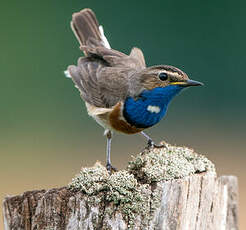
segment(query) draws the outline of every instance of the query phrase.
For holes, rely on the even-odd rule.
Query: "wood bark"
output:
[[[237,178],[233,176],[224,176],[217,178],[213,175],[208,173],[201,173],[180,179],[160,182],[155,184],[155,190],[157,186],[161,192],[161,198],[155,209],[151,209],[154,205],[149,205],[151,210],[146,210],[146,215],[151,216],[147,224],[143,216],[137,216],[133,226],[129,226],[122,213],[117,209],[117,205],[105,201],[98,204],[91,203],[88,196],[78,191],[76,192],[70,190],[66,187],[44,190],[26,192],[22,195],[6,197],[3,203],[4,221],[5,230],[18,230],[23,229],[27,230],[42,229],[48,230],[55,229],[81,230],[88,229],[111,229],[115,230],[136,229],[191,230],[234,230],[238,229],[238,197]],[[105,210],[111,210],[110,213]]]

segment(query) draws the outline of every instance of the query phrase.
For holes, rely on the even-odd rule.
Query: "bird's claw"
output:
[[[111,175],[113,173],[118,171],[115,167],[108,163],[106,164],[106,168],[109,174]]]
[[[153,146],[156,148],[166,148],[168,147],[164,144],[156,145],[155,143]]]
[[[148,148],[154,147],[155,148],[166,148],[167,147],[166,144],[164,144],[158,145],[153,142],[153,140],[149,139],[148,142]]]

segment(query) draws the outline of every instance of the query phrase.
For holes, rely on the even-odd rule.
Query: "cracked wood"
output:
[[[132,229],[160,229],[171,230],[176,229],[181,230],[221,230],[238,229],[238,221],[237,206],[238,198],[236,177],[230,176],[224,176],[217,178],[213,175],[209,173],[201,173],[189,177],[156,183],[155,188],[161,190],[161,198],[157,208],[151,210],[146,210],[146,215],[152,217],[146,222],[142,216],[138,216]],[[24,230],[45,229],[67,229],[71,230],[84,229],[109,229],[118,230],[129,229],[128,224],[124,217],[124,214],[117,210],[117,206],[112,203],[103,202],[96,204],[89,202],[88,196],[80,192],[72,192],[68,188],[64,187],[55,189],[26,192],[22,195],[16,196],[10,196],[5,199],[3,203],[5,230],[26,229]],[[150,209],[154,206],[151,203]],[[106,212],[106,210],[111,210],[111,212]]]

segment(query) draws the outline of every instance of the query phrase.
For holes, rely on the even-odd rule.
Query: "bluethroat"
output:
[[[170,101],[183,89],[190,86],[199,86],[203,84],[189,79],[186,73],[175,67],[167,65],[159,65],[146,67],[144,56],[141,50],[137,48],[133,48],[129,56],[111,48],[103,32],[103,27],[99,25],[95,15],[91,9],[84,9],[79,12],[72,15],[71,27],[85,56],[78,59],[77,65],[70,65],[65,72],[66,76],[71,78],[85,103],[89,115],[93,117],[105,130],[105,134],[107,138],[107,161],[106,166],[108,171],[114,170],[110,158],[110,150],[113,130],[127,134],[133,134],[140,133],[148,140],[148,146],[156,146],[150,137],[142,131],[158,123],[165,115]]]

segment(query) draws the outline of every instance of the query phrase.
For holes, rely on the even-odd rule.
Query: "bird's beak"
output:
[[[177,82],[172,82],[171,85],[178,85],[183,87],[196,86],[201,86],[205,84],[202,83],[197,81],[191,80],[185,80],[187,81]]]

